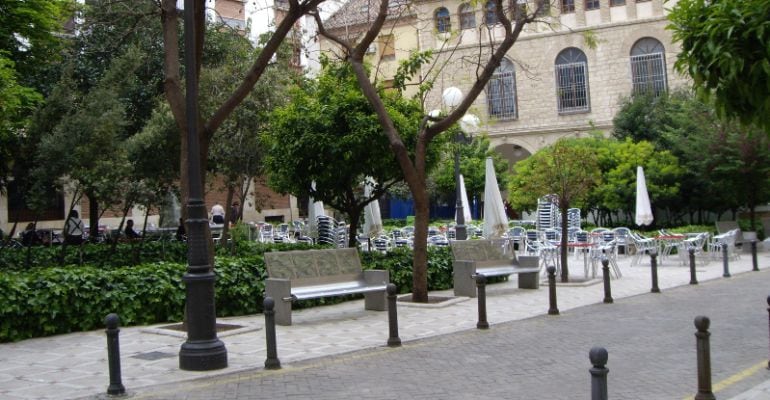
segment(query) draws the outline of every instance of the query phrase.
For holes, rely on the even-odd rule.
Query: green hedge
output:
[[[91,265],[58,267],[38,267],[26,270],[10,270],[0,273],[0,343],[42,336],[103,328],[103,318],[112,311],[119,314],[123,325],[145,325],[182,320],[186,292],[181,278],[186,270],[185,263],[160,261],[133,266],[105,268]],[[250,247],[247,257],[216,256],[215,267],[217,276],[216,293],[217,315],[221,317],[255,314],[261,312],[266,274],[261,254],[268,249],[296,249],[296,246],[277,245],[269,246]],[[362,254],[362,262],[365,269],[385,269],[390,271],[391,280],[402,293],[410,292],[412,283],[412,251],[405,248],[388,254],[370,253]],[[428,275],[430,291],[452,288],[451,256],[448,248],[431,248],[429,252]],[[327,298],[298,302],[296,308],[338,303],[347,299],[361,296],[349,296],[344,298]]]

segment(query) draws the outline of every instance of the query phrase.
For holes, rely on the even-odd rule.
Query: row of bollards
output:
[[[708,330],[710,323],[709,317],[704,316],[699,316],[694,319],[694,324],[696,328],[697,378],[697,392],[693,400],[716,400],[712,390],[711,377],[710,350],[710,333]],[[589,371],[591,375],[591,400],[608,400],[608,389],[607,376],[609,371],[606,367],[608,359],[608,353],[606,349],[602,347],[593,347],[589,353],[589,358],[592,365]],[[770,304],[770,295],[768,298],[768,304]]]

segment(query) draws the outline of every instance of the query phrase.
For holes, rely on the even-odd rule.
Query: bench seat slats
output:
[[[295,300],[312,299],[316,298],[373,292],[386,290],[386,285],[372,285],[362,281],[354,282],[343,282],[335,284],[310,286],[292,288],[290,300]]]
[[[507,266],[503,266],[499,267],[491,267],[477,268],[475,273],[487,276],[501,276],[514,274],[539,272],[539,268],[519,268]]]

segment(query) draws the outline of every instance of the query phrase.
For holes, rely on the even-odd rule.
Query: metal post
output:
[[[455,151],[454,158],[454,171],[456,186],[456,214],[455,237],[456,240],[467,240],[467,232],[465,224],[460,181],[460,155],[459,146],[463,141],[463,136],[462,132],[459,132],[456,137],[456,143],[458,147]]]
[[[768,323],[769,321],[768,327],[769,325],[769,330],[768,330],[770,336],[770,334],[770,296],[768,296],[766,300],[768,305],[768,307],[767,309],[769,318]],[[769,359],[767,368],[770,369],[770,357]],[[770,337],[769,335],[769,339]]]
[[[729,270],[728,257],[728,245],[727,243],[723,243],[721,244],[723,259],[723,277],[731,277]]]
[[[589,358],[593,366],[590,370],[591,376],[592,389],[591,400],[608,400],[608,394],[607,375],[609,371],[605,366],[608,360],[608,353],[606,349],[602,347],[593,347],[589,353]]]
[[[489,324],[487,320],[486,305],[486,293],[485,289],[486,283],[486,279],[485,275],[481,274],[477,274],[475,278],[477,289],[478,311],[478,316],[477,329],[489,329]]]
[[[694,255],[695,249],[690,247],[689,252],[690,274],[691,278],[689,284],[694,285],[698,284],[697,278],[696,275],[695,254]]]
[[[556,287],[555,266],[548,266],[547,269],[549,288],[549,306],[548,315],[559,315],[559,311],[557,307]]]
[[[401,346],[401,339],[399,338],[398,329],[397,304],[396,303],[398,290],[395,284],[389,283],[386,287],[388,303],[389,338],[386,344],[390,347],[396,347]]]
[[[652,282],[651,293],[660,293],[660,290],[658,286],[657,261],[657,251],[651,249],[650,253],[651,260],[651,276]]]
[[[265,297],[263,303],[263,310],[265,318],[266,351],[265,369],[271,370],[280,369],[281,367],[280,361],[277,355],[277,340],[275,318],[275,301],[270,297]]]
[[[752,264],[753,266],[752,271],[759,271],[757,257],[757,240],[752,240],[751,244]]]
[[[609,261],[606,256],[603,256],[601,262],[603,266],[602,268],[604,288],[604,296],[603,303],[610,304],[614,302],[611,295],[610,276],[609,265]]]
[[[186,85],[186,106],[188,193],[187,209],[188,245],[188,268],[182,279],[186,286],[186,307],[187,339],[181,346],[179,354],[179,369],[199,371],[213,370],[227,367],[227,353],[224,343],[217,338],[216,325],[215,291],[214,289],[215,275],[209,261],[210,251],[209,240],[206,236],[208,219],[203,196],[198,125],[198,95],[196,15],[203,12],[203,2],[194,0],[184,0],[184,35],[185,53],[184,57]]]
[[[119,350],[119,333],[120,329],[118,328],[120,320],[117,314],[111,313],[105,317],[108,357],[109,377],[110,383],[107,390],[107,395],[121,395],[125,393],[125,388],[122,383],[120,357]]]
[[[708,330],[710,323],[709,317],[703,316],[699,316],[695,318],[694,323],[697,330],[695,334],[696,338],[697,362],[698,388],[698,392],[693,399],[697,400],[716,400],[712,391],[711,378],[710,353],[710,334]]]

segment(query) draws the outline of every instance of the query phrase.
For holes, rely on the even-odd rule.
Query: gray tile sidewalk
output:
[[[105,392],[109,382],[106,355],[106,340],[103,329],[0,345],[0,399],[71,399]],[[266,356],[262,314],[244,317],[218,319],[224,323],[242,325],[242,329],[219,334],[228,349],[229,367],[220,371],[192,372],[178,370],[177,354],[184,339],[183,334],[154,326],[120,328],[123,382],[128,390],[154,385],[220,375],[262,367]],[[279,358],[284,365],[304,360],[385,345],[388,337],[387,312],[364,311],[361,299],[337,305],[294,311],[294,326],[277,328]],[[399,303],[399,335],[403,342],[476,328],[477,304],[475,299],[459,298],[453,301],[436,306]],[[516,289],[516,278],[508,282],[488,286],[487,306],[488,320],[491,325],[545,314],[548,309],[548,291],[546,285],[537,290]],[[624,277],[612,281],[612,295],[616,299],[650,292],[649,258],[639,266],[630,266],[631,257],[621,257],[619,263]],[[598,279],[591,284],[559,285],[558,290],[558,307],[562,312],[603,301],[603,287]],[[659,271],[659,285],[662,290],[690,283],[689,269],[681,265],[675,256],[663,261]],[[722,261],[712,261],[697,268],[699,281],[722,279]],[[733,400],[770,399],[770,381],[739,396]],[[743,254],[741,259],[730,263],[731,274],[748,273],[752,267],[750,254]],[[770,269],[770,253],[759,253],[759,269]],[[582,260],[570,259],[571,270],[582,274]],[[451,290],[431,294],[451,296]]]

